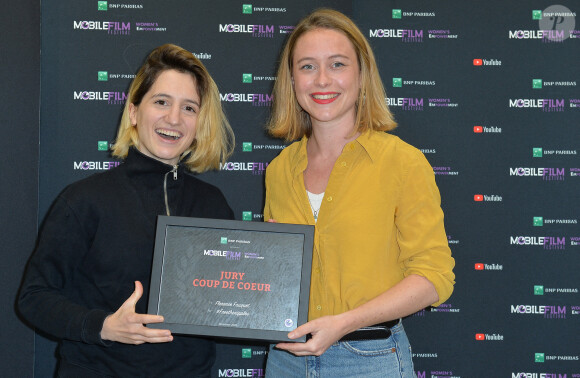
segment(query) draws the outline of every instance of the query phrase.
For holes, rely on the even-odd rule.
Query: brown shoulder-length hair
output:
[[[182,157],[188,156],[184,163],[189,170],[198,173],[213,169],[219,169],[220,163],[224,163],[233,151],[235,140],[233,132],[222,109],[218,88],[205,67],[192,53],[178,46],[171,44],[166,44],[156,48],[150,53],[145,62],[138,72],[130,87],[113,150],[113,155],[122,159],[126,157],[130,146],[139,147],[139,139],[137,129],[131,123],[129,115],[129,104],[139,105],[160,74],[167,70],[176,70],[183,73],[188,73],[194,78],[201,101],[196,130],[196,136],[190,147],[183,153]]]
[[[273,90],[273,107],[267,129],[271,135],[290,141],[298,139],[305,135],[309,136],[311,132],[311,122],[310,117],[300,106],[296,98],[292,82],[292,76],[294,49],[299,38],[307,32],[317,29],[326,29],[335,30],[344,34],[352,44],[357,55],[361,78],[361,88],[357,102],[357,116],[356,121],[357,131],[362,132],[369,130],[386,131],[395,128],[396,124],[387,104],[385,91],[378,70],[373,52],[367,40],[353,21],[340,12],[330,9],[318,9],[301,20],[291,34],[281,54],[276,83]]]

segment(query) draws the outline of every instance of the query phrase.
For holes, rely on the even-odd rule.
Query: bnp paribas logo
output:
[[[392,9],[392,18],[395,19],[401,19],[402,17],[402,10],[400,9]]]
[[[108,81],[108,72],[106,71],[98,71],[98,81]]]
[[[251,211],[243,211],[242,218],[243,221],[252,221],[252,219],[253,215]]]
[[[226,237],[220,237],[220,243],[223,244],[227,244],[228,242],[228,238]]]
[[[242,151],[245,152],[252,152],[253,148],[253,146],[252,142],[243,142],[242,145]]]
[[[542,18],[542,10],[532,10],[532,19],[535,20],[541,20]]]
[[[393,87],[402,87],[403,84],[402,79],[403,78],[393,78]]]
[[[242,76],[242,82],[245,83],[251,83],[253,82],[253,78],[251,73],[243,73]]]
[[[108,7],[108,2],[106,1],[98,1],[98,11],[107,11]]]
[[[543,217],[533,217],[533,226],[536,227],[542,227],[543,225]]]
[[[543,148],[533,148],[533,157],[543,157]]]
[[[539,363],[544,363],[545,361],[545,354],[543,353],[535,353],[535,355],[534,362]]]
[[[242,348],[242,358],[247,359],[252,357],[252,349],[250,348]]]
[[[253,12],[252,4],[243,4],[242,9],[242,13],[245,14],[252,14]]]
[[[535,285],[534,288],[534,295],[544,295],[544,286],[542,285]]]
[[[98,151],[108,151],[109,149],[109,142],[107,141],[98,141],[97,146],[98,147]]]
[[[542,79],[533,79],[532,82],[532,88],[535,89],[542,89],[543,84]]]

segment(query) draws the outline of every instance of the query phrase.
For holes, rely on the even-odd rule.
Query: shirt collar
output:
[[[351,142],[361,147],[372,162],[374,163],[378,157],[380,152],[381,146],[376,137],[376,133],[378,133],[378,131],[367,130],[360,135],[355,141]]]
[[[357,138],[353,141],[348,143],[344,148],[350,148],[351,145],[353,149],[362,149],[367,157],[374,163],[379,155],[381,146],[376,137],[377,131],[368,130],[364,132]],[[308,136],[303,136],[301,140],[297,142],[298,144],[298,152],[296,153],[292,162],[292,167],[295,167],[295,173],[301,173],[306,169],[308,160],[307,159],[307,154],[306,147],[308,139]]]

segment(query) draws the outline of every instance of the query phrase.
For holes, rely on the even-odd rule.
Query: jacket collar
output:
[[[164,174],[173,170],[173,166],[160,161],[143,154],[136,147],[131,147],[128,152],[128,154],[124,161],[127,170],[130,175],[146,174],[147,173],[159,173]],[[178,168],[177,172],[180,177],[185,171],[185,166],[182,162],[178,163]]]

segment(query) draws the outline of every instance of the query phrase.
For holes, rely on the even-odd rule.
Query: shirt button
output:
[[[346,167],[347,165],[347,163],[343,161],[342,164],[341,162],[342,167]]]
[[[328,202],[331,202],[333,200],[332,196],[329,196],[327,199]]]
[[[318,273],[316,274],[320,273],[320,269],[319,268],[315,268],[315,273]]]
[[[316,308],[318,309],[316,310],[321,310],[322,308],[321,304],[320,306],[319,304]]]

